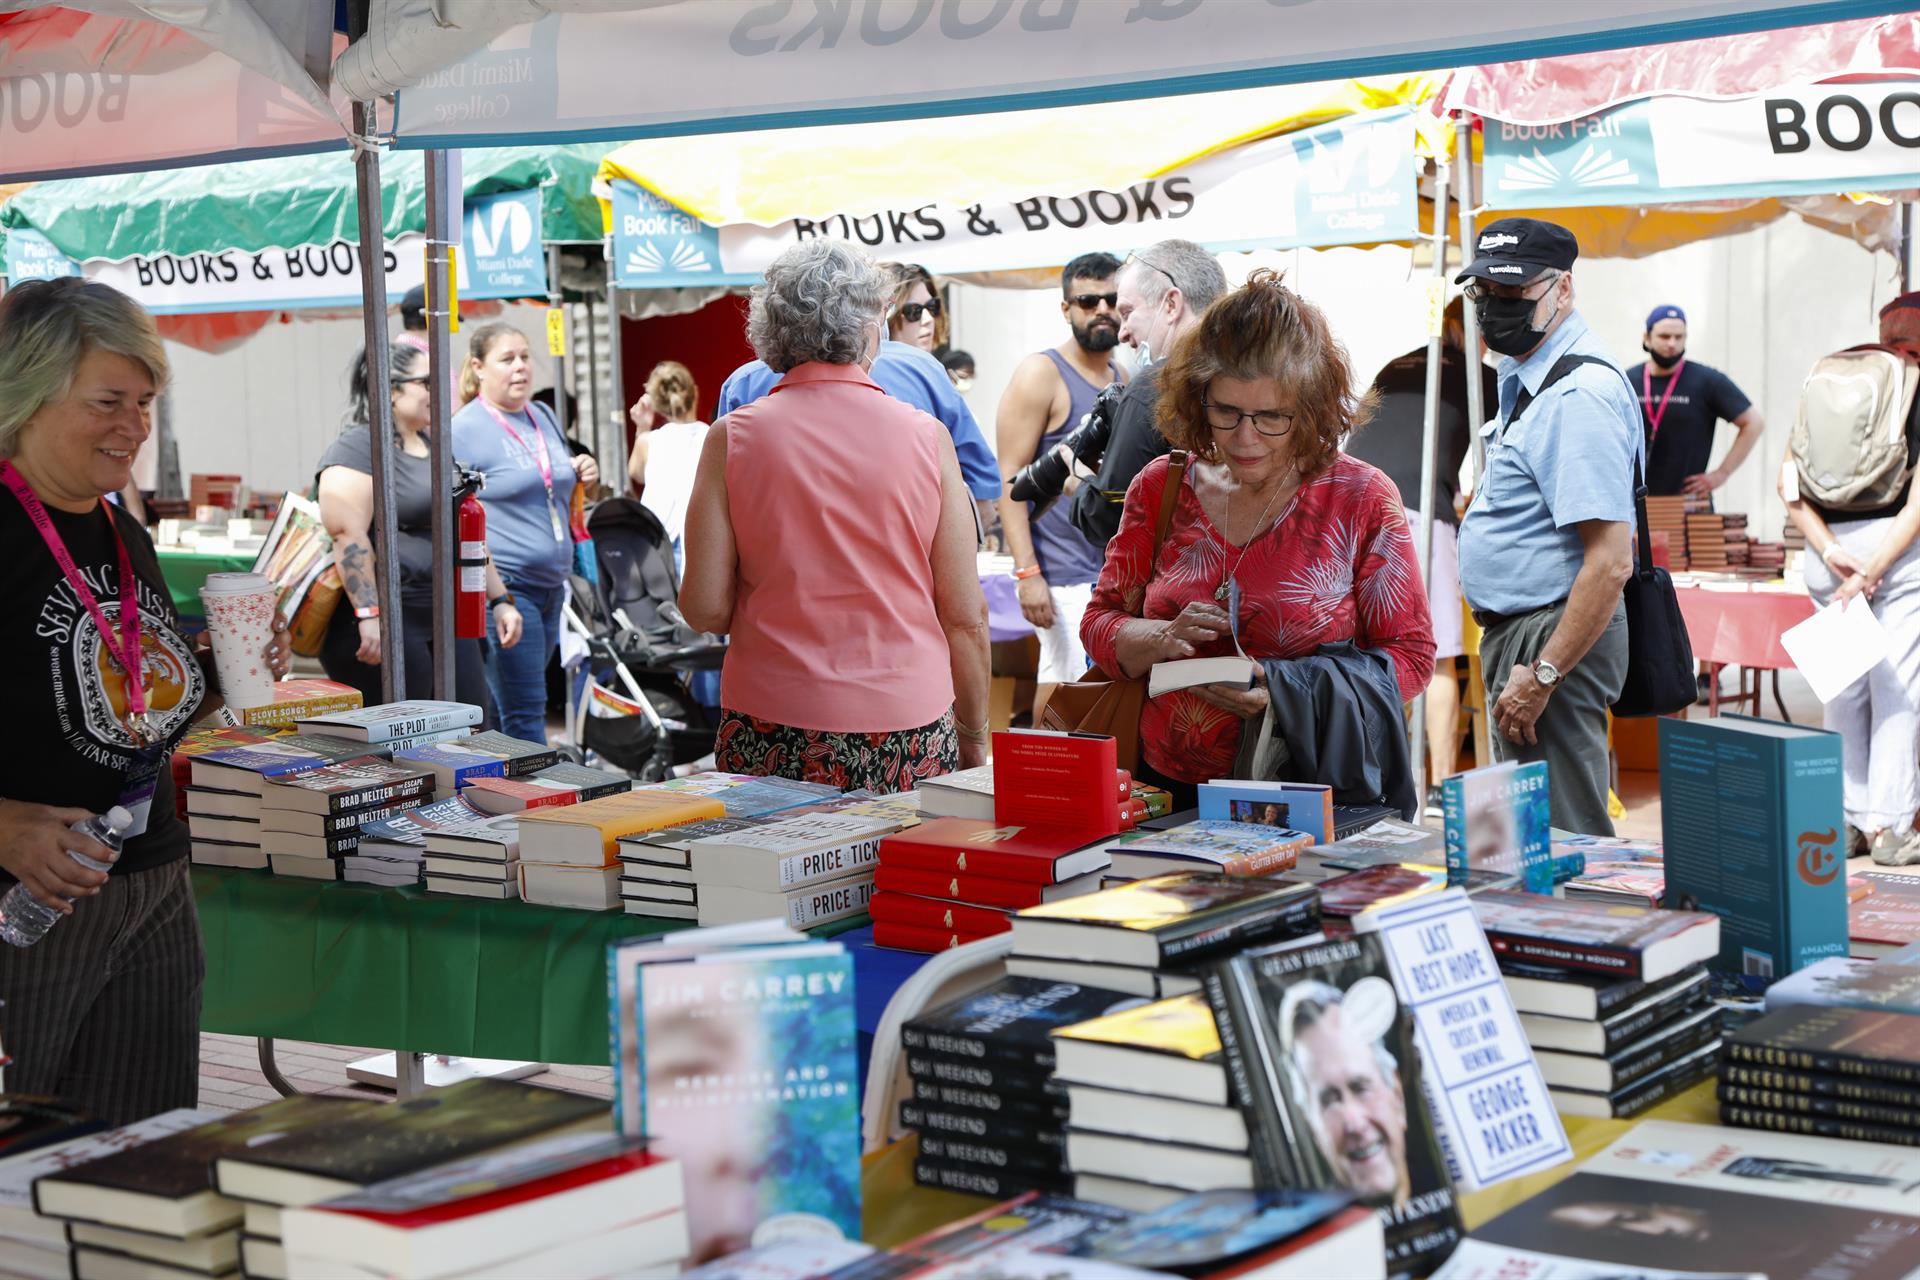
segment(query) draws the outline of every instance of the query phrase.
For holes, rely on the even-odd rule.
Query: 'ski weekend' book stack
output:
[[[1102,845],[1134,821],[1131,780],[1116,766],[1114,739],[1100,735],[1016,729],[994,734],[992,818],[933,818],[882,841],[871,909],[876,945],[927,952],[942,950],[1006,931],[1012,911],[1096,890],[1112,860]]]
[[[1051,1033],[1139,1001],[1121,993],[1054,981],[1009,977],[905,1023],[900,1034],[913,1092],[900,1106],[899,1123],[919,1136],[914,1178],[921,1184],[1001,1198],[1027,1190],[1066,1191],[1072,1182],[1066,1161],[1065,1097],[1050,1079],[1056,1068]]]
[[[723,804],[709,796],[666,789],[640,788],[577,804],[528,810],[517,816],[521,898],[532,903],[597,911],[621,908],[619,841],[622,837],[722,816]]]
[[[322,880],[342,879],[341,859],[356,851],[363,826],[389,818],[426,803],[434,782],[429,772],[397,762],[368,756],[269,778],[261,798],[260,821],[261,845],[275,874]]]
[[[1706,966],[1720,951],[1720,917],[1707,913],[1644,909],[1584,899],[1560,900],[1522,892],[1490,891],[1473,896],[1474,909],[1486,933],[1556,1109],[1568,1115],[1624,1118],[1638,1114],[1713,1074],[1720,1041],[1720,1010],[1710,997]]]

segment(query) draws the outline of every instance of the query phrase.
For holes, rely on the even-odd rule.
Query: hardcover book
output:
[[[1556,1087],[1549,1090],[1554,1109],[1564,1115],[1597,1118],[1627,1119],[1645,1112],[1692,1087],[1715,1073],[1719,1055],[1718,1041],[1710,1042],[1671,1060],[1637,1079],[1610,1091],[1580,1090]]]
[[[1765,994],[1768,1013],[1800,1004],[1845,1007],[1920,1015],[1920,969],[1851,957],[1828,957],[1773,983]]]
[[[0,1161],[41,1147],[63,1142],[92,1133],[101,1128],[100,1123],[75,1106],[50,1097],[21,1094],[0,1094]]]
[[[521,857],[526,861],[570,864],[616,866],[617,841],[620,837],[722,815],[722,804],[713,798],[664,790],[637,789],[570,806],[528,812],[520,816]]]
[[[1299,937],[1320,927],[1319,895],[1312,885],[1279,880],[1252,879],[1200,872],[1186,872],[1134,882],[1064,901],[1024,909],[1013,920],[1014,950],[1021,955],[1134,965],[1145,968],[1192,964],[1221,953],[1256,944]]]
[[[462,819],[457,815],[448,815],[447,820],[424,832],[426,853],[503,862],[518,860],[519,854],[519,831],[522,814],[478,815],[471,819]]]
[[[1848,882],[1851,887],[1866,886],[1870,891],[1848,902],[1847,913],[1851,955],[1865,957],[1880,957],[1920,940],[1920,878],[1892,872],[1865,871],[1853,874]]]
[[[1096,870],[1051,883],[1004,879],[991,876],[921,869],[888,863],[886,847],[883,843],[881,864],[873,872],[878,891],[950,900],[1010,911],[1078,896],[1100,889],[1101,872]]]
[[[625,774],[577,764],[565,760],[527,775],[527,780],[542,785],[569,786],[579,792],[577,802],[583,802],[625,792],[633,788],[632,779]]]
[[[1053,884],[1109,867],[1110,857],[1097,835],[1055,827],[1004,825],[968,819],[934,819],[886,837],[880,850],[880,866],[908,868],[951,875],[963,874],[1042,885]]]
[[[882,838],[901,829],[901,822],[875,816],[835,813],[782,818],[754,828],[700,838],[688,848],[695,883],[768,891],[790,890],[873,870],[877,862]]]
[[[1475,910],[1500,962],[1517,961],[1563,969],[1586,970],[1650,983],[1720,954],[1720,917],[1702,912],[1648,910],[1577,900],[1555,900],[1532,894],[1490,890],[1473,896]]]
[[[469,829],[486,821],[488,816],[467,803],[464,798],[457,797],[409,809],[391,817],[366,824],[360,830],[360,854],[379,852],[387,856],[416,857],[425,851],[427,833],[435,831]]]
[[[370,752],[366,743],[311,735],[285,735],[205,752],[190,758],[190,775],[193,786],[262,795],[269,780],[299,771],[381,752]]]
[[[701,885],[697,917],[703,926],[715,926],[771,918],[780,919],[790,927],[802,931],[864,914],[874,889],[871,874],[858,874],[786,890],[750,890],[728,885]]]
[[[1197,994],[1170,998],[1122,1009],[1053,1031],[1056,1080],[1163,1096],[1212,1105],[1227,1105],[1230,1100],[1225,1064],[1213,1009]]]
[[[1554,882],[1547,766],[1543,760],[1528,764],[1510,761],[1458,773],[1442,781],[1447,865],[1451,884],[1464,885],[1469,869],[1519,876],[1527,893],[1551,894]]]
[[[269,704],[236,710],[242,726],[274,728],[291,725],[298,719],[359,708],[364,705],[364,697],[358,689],[328,680],[312,678],[288,678],[276,682],[272,687],[273,700]]]
[[[1791,1069],[1755,1066],[1724,1059],[1719,1068],[1721,1080],[1728,1085],[1803,1094],[1809,1098],[1809,1104],[1802,1108],[1781,1108],[1825,1111],[1827,1101],[1857,1102],[1920,1111],[1920,1088],[1855,1076],[1833,1074],[1809,1069]]]
[[[264,808],[260,811],[259,829],[260,835],[275,831],[315,837],[356,837],[364,827],[390,819],[418,808],[429,801],[425,794],[368,807],[351,809],[331,816],[309,811]]]
[[[559,764],[559,752],[542,744],[519,740],[493,730],[397,751],[395,759],[425,770],[435,779],[440,797],[445,798],[483,778],[518,779]]]
[[[427,770],[375,757],[363,757],[313,768],[299,770],[270,778],[262,795],[262,811],[277,809],[332,817],[363,809],[375,808],[422,797],[433,789],[433,775]]]
[[[1335,840],[1333,787],[1320,784],[1215,779],[1198,787],[1198,812],[1201,819],[1254,824],[1292,829],[1310,835],[1314,844],[1325,845]]]
[[[1658,990],[1693,981],[1695,976],[1689,968],[1654,983],[1500,959],[1503,978],[1517,1010],[1524,1013],[1594,1021],[1607,1017]]]
[[[992,758],[995,822],[1006,827],[1051,827],[1082,834],[1082,844],[1122,830],[1123,797],[1114,784],[1118,773],[1114,739],[1104,735],[1021,729],[994,732]]]
[[[1216,1190],[1193,1195],[1166,1209],[1113,1224],[1074,1249],[1080,1255],[1146,1269],[1177,1272],[1216,1271],[1247,1255],[1261,1253],[1307,1232],[1346,1209],[1354,1202],[1351,1192],[1274,1188],[1257,1190]]]
[[[1347,1190],[1380,1213],[1385,1225],[1389,1271],[1422,1270],[1449,1253],[1461,1234],[1453,1192],[1425,1097],[1412,1017],[1395,992],[1390,962],[1379,934],[1330,941],[1309,941],[1239,953],[1214,966],[1206,975],[1207,994],[1215,1012],[1234,1096],[1252,1130],[1257,1185]],[[1336,1129],[1321,1106],[1308,1103],[1328,1095],[1376,1097],[1379,1105],[1366,1108],[1367,1141],[1357,1143],[1345,1124]]]
[[[498,815],[515,814],[533,809],[574,804],[583,799],[582,793],[575,787],[542,779],[536,775],[524,778],[482,777],[473,779],[464,790],[467,802],[485,812]]]
[[[1009,976],[958,1000],[932,1010],[904,1023],[901,1033],[903,1048],[967,1058],[1008,1060],[1051,1072],[1055,1064],[1051,1032],[1142,1002],[1119,993],[1055,982]]]
[[[994,818],[993,766],[989,764],[919,780],[914,789],[922,799],[921,812],[925,818],[950,817],[989,820]]]
[[[1568,898],[1588,898],[1596,901],[1627,904],[1651,908],[1661,907],[1665,900],[1665,868],[1663,863],[1587,863],[1583,872],[1570,878],[1565,884],[1564,895]]]
[[[772,823],[776,818],[770,815],[750,818],[721,817],[701,820],[667,828],[620,837],[616,856],[623,863],[691,870],[691,849],[694,843],[711,836],[721,836],[754,829]],[[693,883],[690,873],[684,882]]]
[[[1064,1101],[1046,1094],[1034,1095],[1008,1094],[935,1080],[916,1078],[910,1080],[912,1098],[918,1102],[1034,1127],[1057,1129],[1068,1122],[1068,1108]]]
[[[974,932],[911,924],[876,918],[872,927],[873,946],[928,954],[953,949],[1006,930],[1004,929]],[[878,902],[880,895],[876,894],[873,901]]]
[[[731,1253],[756,1234],[768,1239],[783,1230],[836,1230],[848,1240],[860,1237],[860,1140],[857,1048],[851,960],[836,943],[815,943],[706,950],[695,963],[671,941],[610,949],[610,1000],[623,1131],[649,1135],[651,1151],[683,1160],[693,1265]]]
[[[467,1080],[392,1103],[368,1105],[307,1126],[277,1142],[220,1152],[213,1163],[215,1182],[223,1195],[281,1205],[309,1205],[418,1171],[582,1125],[608,1115],[607,1104],[599,1099],[520,1083],[483,1078]]]
[[[1842,805],[1840,740],[1837,734],[1777,721],[1722,715],[1694,721],[1663,717],[1659,721],[1662,823],[1668,906],[1714,912],[1723,920],[1716,969],[1743,977],[1756,988],[1823,958],[1848,954],[1845,818]]]
[[[1725,1046],[1727,1062],[1797,1072],[1809,1071],[1886,1081],[1908,1086],[1920,1085],[1920,1016],[1891,1012],[1797,1004],[1766,1015],[1728,1035]]]
[[[476,705],[450,701],[412,700],[301,718],[295,722],[299,732],[321,734],[339,738],[378,743],[430,733],[479,725],[482,719],[482,709]]]
[[[1728,1078],[1721,1081],[1716,1091],[1717,1098],[1722,1102],[1757,1110],[1799,1114],[1906,1129],[1920,1135],[1920,1111],[1912,1107],[1869,1101],[1859,1101],[1832,1095],[1757,1087]]]
[[[1280,825],[1264,825],[1249,821],[1204,819],[1168,829],[1132,832],[1108,846],[1113,875],[1139,879],[1184,870],[1216,871],[1228,875],[1266,877],[1293,870],[1301,852],[1314,844],[1312,835]]]
[[[1601,1055],[1613,1052],[1681,1013],[1693,1011],[1709,1002],[1707,975],[1702,968],[1683,973],[1674,983],[1661,985],[1604,1018],[1593,1020],[1523,1013],[1519,1017],[1529,1042],[1537,1049]]]
[[[867,906],[877,924],[885,923],[919,928],[963,933],[972,939],[1010,930],[1012,913],[1006,910],[972,905],[953,901],[876,890]]]
[[[1534,1054],[1542,1076],[1550,1086],[1599,1092],[1615,1091],[1663,1068],[1679,1058],[1717,1041],[1720,1036],[1720,1011],[1716,1005],[1706,1004],[1678,1013],[1604,1056],[1540,1049]]]

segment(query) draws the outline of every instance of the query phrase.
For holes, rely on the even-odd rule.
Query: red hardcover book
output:
[[[874,874],[876,890],[880,891],[959,901],[980,906],[1015,910],[1098,890],[1101,875],[1096,871],[1066,882],[1042,884],[970,874],[963,874],[886,865],[884,844],[881,861]]]
[[[963,931],[921,927],[876,921],[873,927],[873,941],[876,946],[930,954],[960,946],[992,934],[970,934]]]
[[[1122,828],[1122,801],[1131,797],[1131,777],[1120,780],[1114,740],[1109,736],[1032,730],[1008,730],[993,735],[993,764],[995,820],[1006,825],[1063,828],[1105,837]]]
[[[1011,911],[930,897],[891,892],[877,891],[869,901],[869,912],[875,922],[984,936],[1005,931],[1011,927]]]
[[[908,867],[948,874],[967,873],[1034,884],[1055,883],[1107,867],[1112,860],[1104,847],[1097,847],[1112,828],[1100,835],[1083,828],[1065,829],[1051,826],[1003,825],[981,820],[948,818],[929,821],[885,837],[878,855],[882,866]]]

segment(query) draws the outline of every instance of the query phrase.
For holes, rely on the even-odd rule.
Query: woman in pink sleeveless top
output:
[[[918,779],[985,762],[989,661],[986,610],[976,571],[976,533],[971,504],[948,433],[934,418],[887,395],[867,375],[883,331],[884,277],[859,251],[837,241],[813,240],[782,253],[753,292],[747,331],[757,355],[783,377],[769,394],[716,422],[705,439],[686,519],[685,571],[678,603],[691,626],[731,636],[722,678],[716,768],[888,792],[910,790]]]

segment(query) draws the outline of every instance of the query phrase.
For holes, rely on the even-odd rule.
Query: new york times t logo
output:
[[[1834,882],[1840,870],[1841,861],[1837,856],[1838,831],[1831,828],[1824,832],[1803,832],[1798,836],[1799,852],[1796,866],[1801,879],[1811,886],[1819,887]]]

